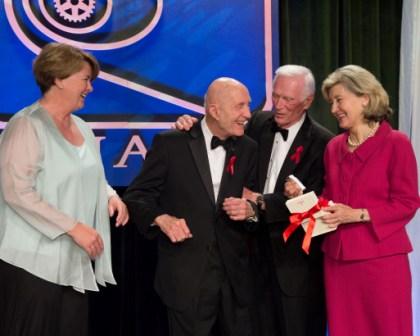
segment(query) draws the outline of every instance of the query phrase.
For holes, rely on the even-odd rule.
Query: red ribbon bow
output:
[[[283,238],[286,243],[290,236],[301,224],[304,219],[309,219],[309,223],[302,244],[302,248],[308,255],[313,231],[315,226],[315,219],[313,215],[319,211],[324,207],[328,206],[328,202],[325,198],[320,197],[317,204],[312,207],[312,208],[305,212],[299,213],[294,213],[289,217],[290,223],[289,225],[283,233]]]
[[[297,147],[294,153],[294,154],[291,155],[290,159],[296,164],[298,164],[300,162],[301,158],[301,153],[302,153],[304,149],[302,145],[298,147]]]
[[[229,159],[226,169],[226,171],[232,175],[234,174],[234,165],[236,161],[237,158],[236,155],[232,155]]]

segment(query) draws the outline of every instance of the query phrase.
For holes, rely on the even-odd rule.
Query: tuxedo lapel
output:
[[[258,172],[259,172],[258,176],[259,190],[263,190],[264,188],[271,156],[275,133],[271,131],[271,123],[274,121],[271,117],[265,124],[262,130],[259,143],[259,148],[260,156],[259,154]]]
[[[223,201],[227,196],[229,194],[230,188],[230,183],[232,182],[233,178],[226,168],[229,160],[232,155],[236,155],[237,154],[227,153],[226,152],[226,156],[225,163],[223,168],[223,172],[218,194],[217,201],[218,206],[220,204],[219,203]],[[236,161],[236,165],[237,167],[237,163]]]
[[[193,157],[201,178],[204,184],[209,196],[213,203],[215,203],[215,199],[214,194],[213,185],[211,177],[209,162],[203,134],[202,132],[200,123],[198,123],[190,130],[191,139],[189,144],[191,151]]]
[[[238,140],[234,147],[234,150],[226,152],[226,156],[223,168],[223,172],[217,199],[217,204],[225,199],[229,194],[231,190],[230,186],[233,179],[233,175],[240,165],[239,159],[241,158],[240,153],[240,146],[238,145],[239,141]],[[237,159],[235,160],[234,165],[232,172],[228,171],[227,167],[228,167],[230,159],[235,155]]]
[[[228,157],[226,155],[225,165],[224,165],[222,177],[217,198],[217,205],[219,205],[219,203],[225,199],[225,195],[226,195],[229,189],[228,184],[229,186],[229,180],[231,177],[225,168],[228,161]]]
[[[280,172],[276,183],[275,190],[282,190],[286,179],[289,175],[293,173],[296,168],[302,160],[310,145],[310,136],[312,124],[308,116],[306,116],[305,120],[297,134],[288,152]]]

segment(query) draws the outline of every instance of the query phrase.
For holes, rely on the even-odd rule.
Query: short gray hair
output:
[[[303,66],[299,65],[287,64],[289,65],[284,65],[279,67],[275,72],[275,77],[274,75],[273,84],[277,79],[277,78],[281,76],[288,77],[304,77],[304,90],[302,99],[306,99],[309,96],[315,94],[315,80],[313,74],[311,70]]]

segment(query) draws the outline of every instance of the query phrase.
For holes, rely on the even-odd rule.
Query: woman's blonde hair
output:
[[[97,76],[99,72],[99,64],[94,56],[78,48],[62,43],[50,43],[45,46],[35,60],[33,64],[33,71],[35,79],[43,94],[49,90],[54,83],[55,79],[63,79],[68,77],[81,70],[85,61],[90,65],[92,73],[91,80],[94,80]]]
[[[349,91],[358,96],[366,95],[369,97],[369,101],[363,112],[364,118],[368,121],[376,121],[389,120],[392,114],[392,110],[389,105],[389,98],[387,93],[381,84],[372,73],[357,65],[348,65],[337,69],[333,72],[323,81],[322,88],[322,93],[325,99],[329,102],[329,92],[332,87],[338,84],[342,85]]]

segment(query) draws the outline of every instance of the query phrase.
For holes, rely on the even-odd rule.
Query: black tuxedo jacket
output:
[[[241,198],[244,186],[255,188],[257,144],[247,136],[238,138],[235,144],[233,153],[227,153],[226,160],[233,155],[237,157],[232,175],[224,168],[218,199],[215,201],[208,158],[200,123],[197,123],[189,132],[169,131],[156,135],[145,160],[141,172],[127,189],[124,199],[128,206],[132,219],[142,233],[151,236],[158,235],[158,262],[155,280],[155,288],[167,306],[181,310],[191,305],[199,290],[200,280],[205,277],[204,270],[207,258],[207,252],[212,243],[216,242],[229,279],[239,303],[248,303],[252,301],[249,261],[248,237],[253,225],[244,221],[231,221],[221,207],[224,199],[230,196]],[[193,237],[181,243],[173,243],[155,226],[151,226],[156,217],[164,213],[185,219]]]
[[[289,223],[290,213],[285,205],[286,199],[283,194],[285,180],[291,174],[295,175],[307,187],[306,191],[314,191],[318,195],[322,192],[324,173],[323,156],[326,145],[333,135],[332,133],[314,121],[307,115],[292,144],[281,169],[275,187],[274,193],[264,195],[266,206],[265,215],[261,217],[264,224],[260,226],[266,229],[270,238],[271,248],[270,254],[274,263],[277,279],[281,289],[286,295],[295,296],[306,295],[309,285],[318,286],[322,280],[322,255],[320,247],[322,236],[312,239],[309,257],[304,253],[301,247],[304,235],[304,230],[300,228],[294,232],[286,243],[283,240],[282,235]],[[254,113],[247,127],[247,134],[258,142],[258,191],[263,191],[271,155],[275,133],[271,129],[273,122],[273,112],[259,111]],[[297,163],[292,157],[300,146],[303,150]]]

